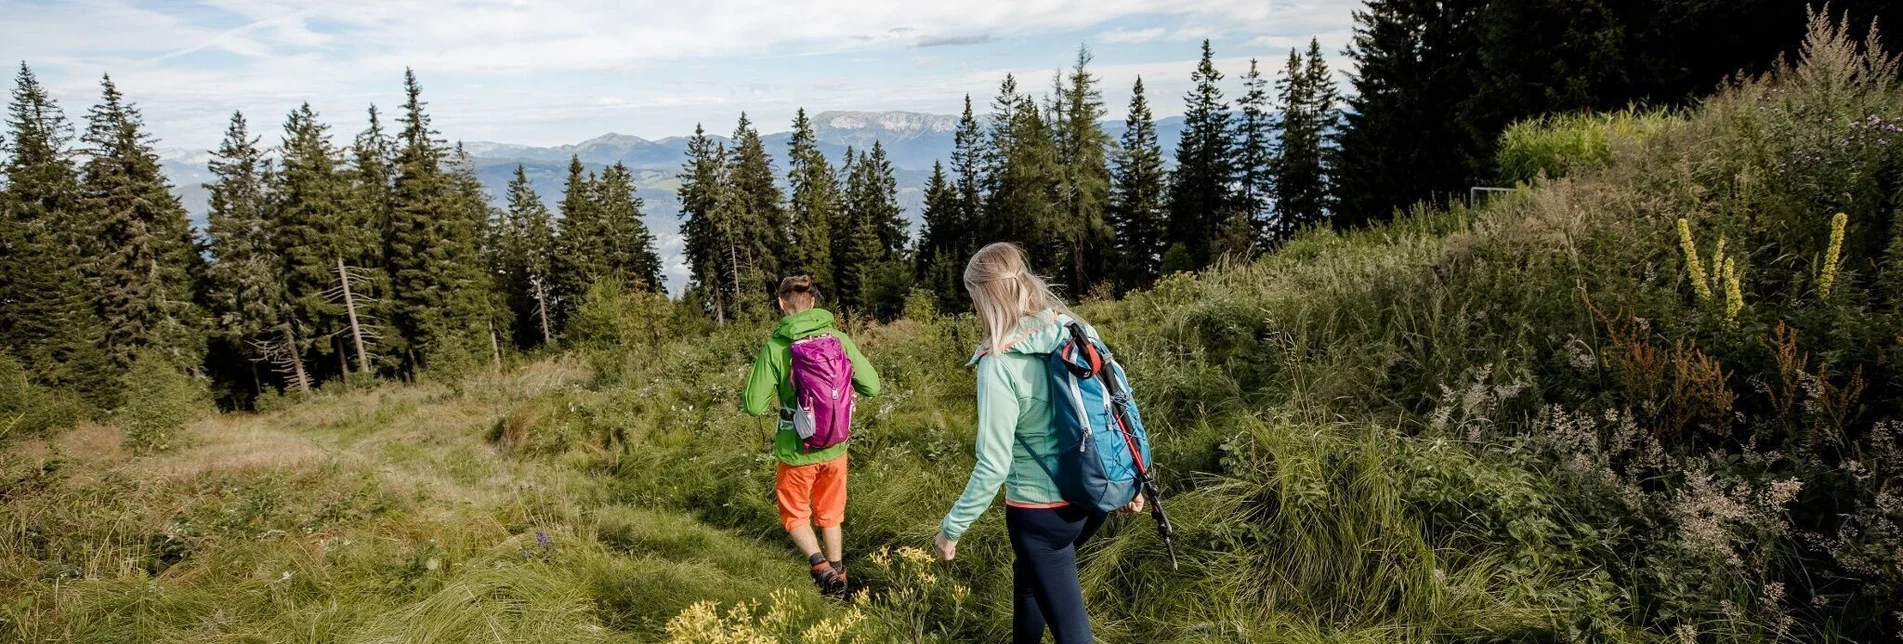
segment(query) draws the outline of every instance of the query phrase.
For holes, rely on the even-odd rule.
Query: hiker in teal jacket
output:
[[[772,411],[779,413],[773,451],[778,461],[775,494],[783,526],[809,563],[814,581],[829,593],[844,594],[847,580],[843,563],[843,523],[847,489],[848,441],[809,452],[791,423],[797,404],[791,377],[791,343],[823,333],[836,338],[851,365],[853,389],[861,396],[878,396],[881,387],[878,374],[849,337],[835,328],[832,313],[816,307],[818,293],[809,276],[796,276],[781,281],[778,303],[785,315],[756,359],[743,395],[743,410],[757,417]],[[823,554],[812,524],[818,524],[826,546]]]
[[[967,265],[964,280],[989,339],[972,359],[977,371],[978,418],[975,465],[963,492],[943,520],[935,544],[942,559],[953,559],[962,534],[991,504],[1001,484],[1005,489],[1007,530],[1014,552],[1014,642],[1036,644],[1048,627],[1057,644],[1087,644],[1092,641],[1076,567],[1076,551],[1100,526],[1106,515],[1093,509],[1064,502],[1052,477],[1057,465],[1051,391],[1045,356],[1063,343],[1066,324],[1079,321],[1037,276],[1028,271],[1021,249],[1006,242],[982,248]],[[1125,509],[1142,509],[1141,496]]]

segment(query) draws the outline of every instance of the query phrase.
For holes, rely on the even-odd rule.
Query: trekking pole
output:
[[[1142,450],[1127,418],[1124,405],[1131,400],[1129,393],[1123,389],[1113,366],[1100,369],[1087,369],[1085,377],[1102,377],[1106,390],[1111,396],[1110,408],[1112,417],[1131,455],[1136,471],[1139,493],[1147,497],[1152,517],[1156,523],[1159,536],[1165,545],[1173,570],[1180,569],[1174,547],[1174,530],[1163,508],[1160,497],[1160,490],[1150,469],[1146,464]],[[1070,329],[1074,342],[1091,352],[1095,363],[1096,345],[1092,343],[1080,326],[1073,324]]]
[[[1173,570],[1179,569],[1176,552],[1173,545],[1174,535],[1173,526],[1167,516],[1160,499],[1160,492],[1152,475],[1148,472],[1147,468],[1142,468],[1139,474],[1139,479],[1143,495],[1148,497],[1152,516],[1157,526],[1158,533],[1166,548]]]

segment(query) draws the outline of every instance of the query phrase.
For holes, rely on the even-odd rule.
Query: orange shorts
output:
[[[801,466],[790,466],[784,463],[778,464],[775,492],[782,523],[788,531],[811,522],[822,528],[839,526],[843,521],[847,495],[847,475],[848,455],[842,455],[834,460]]]

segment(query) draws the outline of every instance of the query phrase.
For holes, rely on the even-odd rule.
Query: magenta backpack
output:
[[[793,425],[808,451],[823,449],[849,440],[855,393],[852,387],[852,367],[839,340],[829,334],[820,334],[793,341],[790,346],[790,379],[793,384],[797,406],[793,414]]]

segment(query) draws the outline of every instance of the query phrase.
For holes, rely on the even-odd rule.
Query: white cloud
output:
[[[1152,41],[1164,36],[1166,30],[1160,27],[1155,27],[1139,30],[1117,29],[1099,34],[1095,41],[1104,44],[1132,44]]]
[[[1023,64],[994,58],[1002,41],[1023,41],[1044,34],[1094,29],[1100,46],[1138,46],[1145,42],[1263,34],[1304,40],[1308,33],[1343,32],[1351,0],[1213,0],[1192,4],[1163,0],[992,0],[958,3],[905,3],[876,0],[705,0],[687,8],[677,2],[586,0],[555,4],[525,0],[180,0],[83,0],[46,4],[25,0],[0,0],[0,59],[29,61],[77,117],[96,95],[97,75],[110,70],[129,96],[141,104],[161,136],[181,145],[210,145],[232,109],[244,109],[261,128],[306,99],[328,115],[356,123],[368,102],[393,107],[401,68],[417,68],[441,128],[453,138],[555,137],[527,143],[567,142],[577,124],[669,113],[668,123],[646,134],[671,134],[691,111],[730,114],[741,107],[773,114],[800,104],[812,107],[937,109],[954,103],[959,94],[995,87],[998,76],[988,70],[982,83],[963,77],[970,70]],[[857,52],[875,61],[890,58],[903,47],[935,46],[929,56],[901,55],[917,62],[917,78],[811,79],[769,88],[764,75],[736,73],[750,61]],[[701,85],[668,85],[657,76],[705,65]],[[1155,63],[1157,74],[1187,75],[1185,61]],[[1129,78],[1105,68],[1105,82],[1127,86]],[[1041,87],[1048,69],[1026,78],[1027,85]]]

